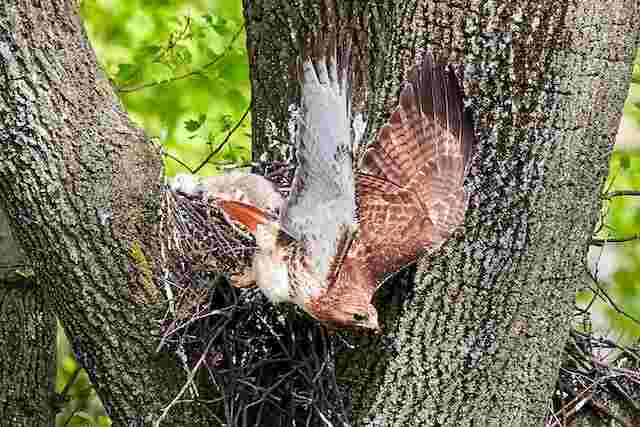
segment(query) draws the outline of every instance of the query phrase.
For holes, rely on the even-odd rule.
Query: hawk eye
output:
[[[365,321],[368,319],[368,315],[364,314],[366,315],[355,313],[353,316],[354,321]]]

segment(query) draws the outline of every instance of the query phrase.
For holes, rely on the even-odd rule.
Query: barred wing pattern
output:
[[[368,150],[363,158],[362,171],[357,178],[357,193],[361,234],[358,248],[354,250],[367,264],[378,281],[387,274],[415,261],[425,249],[439,245],[463,222],[466,206],[463,179],[474,143],[473,129],[469,118],[465,116],[462,93],[453,71],[442,65],[436,65],[431,54],[427,53],[422,63],[411,71],[401,92],[398,106],[380,132],[377,140]]]
[[[256,236],[259,248],[254,259],[257,283],[273,301],[292,301],[329,327],[348,327],[379,330],[376,308],[371,303],[374,292],[388,275],[417,260],[421,253],[442,243],[463,221],[466,205],[463,180],[474,145],[473,127],[464,113],[462,92],[453,71],[442,65],[435,64],[432,55],[427,52],[421,64],[412,69],[401,91],[398,105],[372,145],[366,151],[357,174],[353,171],[348,50],[342,50],[338,56],[335,50],[309,59],[302,64],[301,95],[303,109],[299,124],[297,155],[298,163],[289,199],[281,212],[279,225],[264,211],[233,200],[221,200],[222,207],[231,218],[247,225]],[[261,230],[273,233],[260,241]]]
[[[421,253],[442,243],[463,222],[466,205],[463,180],[474,145],[473,126],[464,113],[462,92],[452,71],[444,66],[435,64],[431,54],[427,53],[422,63],[412,70],[401,91],[398,106],[391,115],[388,123],[381,129],[377,139],[367,150],[356,178],[356,201],[358,208],[359,229],[358,238],[352,242],[326,294],[313,303],[318,318],[326,322],[379,330],[376,311],[371,302],[375,291],[388,275],[417,260]]]

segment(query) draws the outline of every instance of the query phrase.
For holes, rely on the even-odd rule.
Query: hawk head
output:
[[[319,297],[311,300],[309,306],[306,311],[330,329],[342,329],[346,328],[377,333],[381,332],[377,311],[371,301],[372,297],[361,292],[362,287],[352,286],[352,293],[342,296],[341,300],[336,300],[331,292],[325,290]],[[354,281],[349,285],[357,285]]]

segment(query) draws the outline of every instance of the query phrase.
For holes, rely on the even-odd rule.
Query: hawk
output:
[[[252,263],[256,283],[272,302],[292,302],[331,329],[348,328],[380,331],[378,316],[372,301],[375,292],[389,275],[416,261],[424,252],[441,244],[463,222],[467,198],[462,184],[474,144],[473,127],[464,112],[462,91],[452,69],[436,63],[431,53],[426,53],[421,62],[412,68],[402,86],[397,106],[373,143],[366,150],[358,166],[354,168],[349,53],[335,51],[307,58],[301,65],[301,111],[297,136],[297,166],[290,194],[277,217],[271,212],[256,205],[218,194],[217,202],[228,217],[246,226],[256,238],[257,249]]]

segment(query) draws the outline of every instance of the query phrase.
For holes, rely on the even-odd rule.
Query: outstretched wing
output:
[[[309,59],[305,60],[301,68],[301,98],[302,110],[298,121],[297,144],[297,167],[290,195],[280,219],[282,227],[295,238],[303,242],[310,262],[309,266],[318,277],[326,278],[330,273],[330,265],[347,233],[352,233],[356,226],[355,181],[352,163],[352,144],[350,126],[350,86],[349,48],[337,49],[334,40],[324,48],[316,48]]]
[[[463,221],[466,205],[463,180],[474,144],[473,126],[464,113],[462,92],[453,71],[442,65],[436,65],[431,54],[427,52],[422,63],[411,71],[401,91],[399,104],[386,125],[381,129],[377,141],[368,148],[361,165],[362,171],[357,177],[357,198],[360,228],[359,240],[353,249],[360,254],[378,281],[386,275],[414,262],[425,249],[441,244]]]

